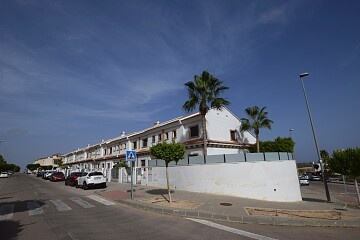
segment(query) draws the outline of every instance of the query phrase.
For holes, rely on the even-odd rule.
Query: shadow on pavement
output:
[[[162,196],[166,194],[168,194],[168,193],[167,189],[154,189],[146,191],[146,193],[154,195],[162,195]],[[172,190],[170,190],[170,193],[174,193],[174,191]]]
[[[320,202],[323,203],[328,201],[321,199],[309,198],[303,197],[302,199],[303,201],[314,202]]]
[[[0,229],[2,229],[1,234],[1,239],[8,240],[16,239],[19,235],[19,234],[22,230],[22,226],[19,221],[15,221],[5,220],[4,221],[0,221]]]

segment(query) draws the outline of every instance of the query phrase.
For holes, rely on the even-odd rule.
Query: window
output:
[[[173,130],[172,135],[173,138],[175,139],[177,137],[177,133],[176,130]]]
[[[158,137],[158,141],[161,141],[162,139],[162,134],[159,134]]]
[[[142,146],[143,148],[147,147],[148,143],[148,139],[146,138],[142,140]]]
[[[230,137],[231,141],[236,141],[237,140],[236,137],[236,131],[234,130],[230,130]]]
[[[194,138],[199,136],[199,129],[197,125],[195,126],[191,126],[190,129],[190,138]]]
[[[133,144],[133,149],[137,149],[137,141],[134,141]]]
[[[165,140],[168,140],[169,138],[169,133],[167,131],[165,134]]]
[[[155,143],[155,135],[153,135],[152,138],[152,143]]]
[[[144,167],[145,167],[145,160],[141,160],[141,166]]]

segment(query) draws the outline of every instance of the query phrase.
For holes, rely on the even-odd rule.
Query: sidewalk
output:
[[[272,225],[293,226],[356,227],[360,227],[360,208],[352,207],[357,204],[354,198],[346,198],[343,196],[332,196],[332,203],[327,203],[325,199],[321,199],[309,190],[302,193],[304,201],[288,203],[264,201],[237,197],[210,194],[187,192],[189,191],[172,190],[172,199],[173,203],[169,204],[164,198],[168,199],[167,190],[154,187],[138,185],[134,185],[134,193],[132,201],[130,191],[131,187],[130,183],[125,183],[107,182],[107,189],[98,189],[94,192],[108,199],[113,200],[132,207],[169,215],[210,220],[217,220],[233,222],[263,224]]]

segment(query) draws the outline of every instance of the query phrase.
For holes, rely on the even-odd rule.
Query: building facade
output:
[[[148,161],[151,160],[150,147],[162,141],[171,142],[171,141],[180,142],[184,144],[186,148],[186,153],[185,157],[202,155],[203,143],[202,137],[204,133],[202,127],[201,117],[200,113],[195,113],[190,115],[176,118],[162,123],[157,122],[152,126],[137,132],[127,134],[124,132],[119,136],[115,138],[107,140],[103,140],[96,144],[83,147],[68,153],[63,156],[63,164],[67,167],[69,171],[95,170],[102,171],[106,176],[110,176],[110,172],[114,165],[126,159],[126,150],[137,150],[137,159],[134,166],[146,171],[148,165]],[[220,110],[210,109],[206,116],[207,138],[207,155],[226,154],[236,154],[244,152],[252,145],[256,143],[255,137],[249,132],[240,132],[241,120],[225,107]]]
[[[35,160],[34,164],[39,164],[41,166],[52,166],[55,170],[58,166],[59,167],[57,163],[58,160],[62,160],[62,154],[58,153],[59,154],[53,154],[52,156],[40,158],[36,160]]]

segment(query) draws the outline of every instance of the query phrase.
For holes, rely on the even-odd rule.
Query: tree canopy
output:
[[[0,170],[3,171],[11,171],[18,172],[20,171],[20,167],[14,164],[11,164],[7,163],[7,162],[1,154],[0,156]]]
[[[295,144],[292,138],[288,137],[286,138],[278,137],[273,141],[259,141],[259,146],[262,152],[293,152]],[[255,152],[257,150],[255,146],[250,150],[253,152]]]
[[[360,148],[347,148],[349,149],[341,150],[337,150],[333,152],[332,158],[329,158],[328,161],[329,168],[335,173],[337,173],[348,176],[351,176],[355,178],[360,176]]]
[[[257,152],[260,152],[259,133],[261,128],[266,128],[271,129],[271,126],[273,122],[272,120],[268,119],[268,112],[265,111],[266,107],[261,108],[261,110],[258,106],[254,106],[245,109],[245,112],[248,116],[248,118],[243,118],[241,119],[242,125],[241,123],[240,131],[249,131],[253,130],[255,134],[257,146]]]

